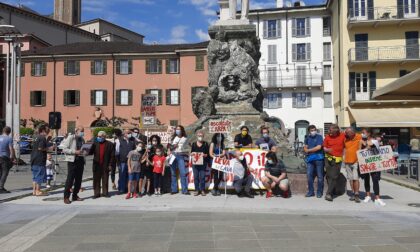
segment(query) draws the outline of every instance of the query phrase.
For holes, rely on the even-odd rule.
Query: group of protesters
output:
[[[81,188],[86,155],[93,155],[93,198],[110,197],[108,181],[111,172],[112,188],[122,194],[128,199],[154,195],[158,196],[165,192],[164,184],[166,178],[170,179],[170,188],[167,192],[171,194],[179,194],[178,175],[182,194],[189,195],[187,175],[189,170],[186,164],[193,153],[201,153],[204,162],[192,165],[194,180],[194,196],[206,196],[205,175],[215,158],[229,160],[233,173],[233,186],[238,197],[246,197],[253,198],[252,186],[254,169],[248,166],[241,149],[254,147],[267,151],[264,176],[260,180],[267,190],[266,198],[274,197],[273,191],[277,191],[276,196],[290,197],[289,182],[284,163],[277,155],[277,143],[270,135],[269,128],[263,126],[260,130],[261,137],[254,142],[247,126],[241,126],[239,134],[234,137],[234,149],[228,150],[224,134],[216,133],[211,138],[211,142],[206,142],[203,130],[196,132],[195,141],[190,143],[183,126],[179,125],[175,129],[170,143],[165,146],[161,143],[161,138],[157,135],[146,137],[137,129],[115,130],[112,140],[108,140],[105,132],[99,131],[90,145],[85,143],[83,126],[76,128],[74,134],[69,134],[61,144],[68,170],[64,191],[64,203],[69,204],[73,201],[84,201],[78,195]],[[357,151],[363,149],[377,151],[383,143],[381,135],[374,135],[366,128],[359,134],[352,128],[347,128],[343,133],[337,125],[332,125],[324,139],[315,126],[311,125],[305,138],[304,149],[306,156],[308,187],[307,197],[323,197],[324,177],[327,181],[326,200],[332,201],[338,190],[338,185],[341,169],[345,170],[352,192],[350,199],[359,204],[362,200],[359,193],[359,179],[363,178],[366,194],[363,201],[367,203],[374,200],[375,204],[385,206],[379,191],[380,171],[361,175],[358,166]],[[47,196],[47,192],[41,190],[41,184],[47,182],[47,188],[52,178],[51,172],[48,173],[48,166],[54,165],[51,156],[47,153],[52,150],[48,145],[47,137],[50,131],[47,125],[41,125],[38,130],[31,155],[31,167],[33,178],[33,196]],[[0,192],[8,192],[4,187],[8,169],[2,168],[10,165],[15,159],[9,127],[5,127],[0,138],[2,172],[0,182]],[[221,171],[211,168],[211,177],[213,181],[212,196],[221,196],[219,185],[225,174]],[[370,179],[372,177],[374,197],[370,194]],[[117,185],[115,181],[115,174],[118,169],[119,176]],[[317,176],[317,190],[315,195],[314,182]]]

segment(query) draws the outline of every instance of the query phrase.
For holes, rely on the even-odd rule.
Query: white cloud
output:
[[[201,29],[197,29],[196,31],[195,29],[195,34],[196,34],[200,41],[206,41],[210,39],[209,35]]]
[[[181,4],[189,4],[193,5],[200,11],[202,15],[207,16],[215,16],[216,14],[216,12],[217,0],[179,0],[178,3]]]
[[[188,27],[184,25],[176,25],[178,26],[174,26],[171,30],[171,37],[169,41],[169,43],[173,43],[176,44],[181,43],[185,43],[187,42],[185,38]]]
[[[276,6],[276,2],[273,0],[271,1],[250,1],[250,9],[260,9],[275,8]]]

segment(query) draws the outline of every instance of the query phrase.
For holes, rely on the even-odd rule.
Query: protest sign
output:
[[[217,133],[226,134],[231,132],[232,122],[233,121],[222,119],[220,120],[210,120],[209,123],[209,133],[213,134]]]
[[[357,153],[360,171],[361,174],[364,174],[374,172],[382,171],[392,169],[396,169],[398,165],[396,160],[395,160],[393,151],[391,146],[380,146],[378,151],[374,150],[367,150],[369,149],[359,150]]]
[[[157,100],[157,96],[155,95],[147,94],[142,96],[141,116],[143,125],[152,125],[156,124],[156,112]]]
[[[171,132],[161,131],[146,131],[145,133],[146,137],[150,138],[152,135],[156,135],[160,137],[161,141],[161,144],[167,144],[171,142]]]
[[[203,165],[204,163],[204,153],[200,152],[192,152],[190,157],[191,157],[192,166],[193,165]]]
[[[213,159],[212,167],[210,168],[221,171],[222,172],[229,173],[233,173],[233,169],[232,162],[228,159],[223,159],[219,157],[217,157]]]

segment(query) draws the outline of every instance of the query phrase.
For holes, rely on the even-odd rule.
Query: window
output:
[[[117,105],[122,106],[131,106],[132,104],[132,90],[125,89],[121,89],[116,91],[116,101]]]
[[[162,60],[158,59],[148,59],[150,60],[146,60],[146,73],[151,74],[158,74],[162,73]]]
[[[162,90],[160,89],[147,89],[146,92],[146,94],[152,94],[157,96],[158,98],[158,104],[156,105],[162,105]]]
[[[107,91],[105,90],[91,90],[91,106],[106,106],[107,104]]]
[[[323,57],[324,61],[331,61],[331,43],[329,42],[325,42],[327,43],[323,43]]]
[[[367,73],[365,72],[357,72],[359,73],[351,72],[349,74],[349,86],[350,100],[370,100],[372,94],[374,90],[376,90],[376,71],[372,71]]]
[[[282,94],[280,93],[268,93],[264,95],[264,98],[263,107],[268,109],[272,109],[281,108],[282,106]]]
[[[277,62],[277,45],[268,45],[268,62],[266,63],[271,64],[276,64]]]
[[[310,36],[311,31],[310,24],[310,18],[296,18],[292,20],[292,36],[295,37],[299,37]]]
[[[117,60],[116,65],[116,73],[119,74],[123,75],[132,74],[132,60]]]
[[[306,66],[296,66],[296,74],[297,86],[306,86],[306,81],[308,76],[307,74],[307,70]]]
[[[30,105],[33,107],[41,107],[46,106],[46,91],[31,91],[30,94]]]
[[[268,20],[264,22],[264,38],[277,38],[281,37],[281,21],[279,20]]]
[[[311,58],[311,44],[309,43],[302,43],[298,44],[292,44],[292,55],[293,61],[309,61]]]
[[[323,74],[323,79],[326,80],[331,80],[331,75],[332,77],[331,70],[331,65],[324,65]]]
[[[191,100],[200,92],[206,92],[208,88],[206,87],[196,86],[198,87],[192,87],[191,90]]]
[[[71,60],[72,61],[65,61],[64,64],[64,74],[67,75],[79,75],[80,73],[80,63],[79,61],[75,61]]]
[[[324,108],[332,108],[332,93],[330,92],[325,92],[324,95]]]
[[[168,59],[170,60],[166,60],[166,73],[170,74],[174,74],[179,73],[179,60],[177,59]]]
[[[331,36],[331,18],[329,17],[323,17],[323,36]]]
[[[277,71],[276,67],[268,67],[267,70],[267,86],[270,87],[277,87]]]
[[[367,92],[368,90],[368,74],[366,73],[356,73],[356,92]]]
[[[178,120],[170,120],[170,126],[175,127],[179,126],[178,125]]]
[[[198,71],[204,71],[204,56],[202,55],[197,55],[196,58],[196,65],[195,70]]]
[[[169,89],[167,90],[166,91],[166,104],[169,105],[180,105],[180,90],[178,89]]]
[[[20,65],[20,77],[24,77],[25,75],[25,64],[23,61]]]
[[[103,60],[93,60],[95,61],[91,61],[91,74],[94,75],[105,75],[107,72],[107,62]]]
[[[64,106],[79,106],[80,104],[80,91],[78,90],[65,90],[64,93]]]
[[[31,65],[31,76],[35,76],[37,77],[42,76],[46,76],[46,71],[47,69],[46,62],[32,62]]]
[[[295,108],[307,108],[311,107],[311,93],[309,92],[301,92],[299,93],[293,93],[293,102],[292,107]]]

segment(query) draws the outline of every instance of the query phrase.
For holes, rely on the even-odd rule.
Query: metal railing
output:
[[[353,102],[356,101],[368,101],[372,99],[373,92],[377,89],[371,88],[364,89],[363,87],[360,88],[350,88],[349,91],[349,101]]]
[[[263,88],[285,88],[308,87],[318,87],[322,86],[323,82],[323,73],[322,64],[309,64],[304,68],[300,68],[292,64],[290,65],[266,65],[260,66],[260,74],[261,84]]]
[[[348,23],[355,23],[365,21],[380,21],[399,20],[412,19],[416,19],[420,18],[420,14],[419,5],[415,4],[416,5],[398,6],[375,7],[373,8],[350,8],[348,11]]]
[[[348,50],[349,63],[366,62],[393,61],[420,60],[420,46],[419,45],[415,46],[394,46],[376,47],[356,48],[352,48]]]

